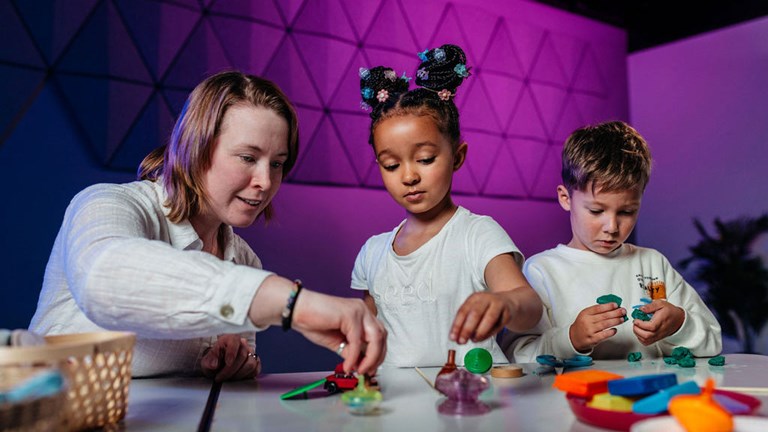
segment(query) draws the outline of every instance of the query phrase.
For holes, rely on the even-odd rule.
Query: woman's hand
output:
[[[344,369],[347,373],[355,371],[361,374],[374,375],[377,367],[383,362],[386,352],[386,331],[383,326],[360,299],[344,298],[319,293],[304,288],[297,299],[294,309],[292,327],[314,343],[336,352],[344,358]],[[346,343],[338,352],[342,342]]]
[[[201,367],[204,375],[219,382],[224,381],[249,379],[257,376],[261,370],[261,362],[259,357],[254,353],[251,350],[246,339],[241,338],[239,334],[224,334],[219,336],[214,344],[203,356],[201,360]]]

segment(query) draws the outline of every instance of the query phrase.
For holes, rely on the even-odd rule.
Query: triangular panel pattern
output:
[[[198,10],[167,3],[162,3],[151,0],[117,0],[115,3],[124,19],[130,33],[153,76],[158,80],[166,73],[167,69],[182,47],[201,18],[201,14]],[[161,31],[166,28],[170,28],[174,31]]]
[[[62,72],[85,72],[95,76],[109,78],[120,78],[128,80],[149,83],[153,81],[137,49],[131,39],[121,17],[111,2],[103,2],[97,8],[60,59],[57,69]]]
[[[21,19],[12,6],[10,2],[3,0],[0,4],[0,40],[14,42],[0,44],[0,61],[20,65],[32,66],[39,68],[43,68],[45,64],[30,36],[25,29]]]
[[[54,64],[62,52],[69,44],[74,36],[79,32],[83,23],[91,13],[97,3],[103,3],[103,0],[57,0],[37,1],[15,0],[14,3],[31,32],[32,37],[43,54],[48,64]]]
[[[0,37],[13,42],[0,47],[0,72],[6,85],[0,85],[0,139],[6,139],[41,89],[51,81],[59,90],[87,145],[108,169],[135,172],[136,165],[149,150],[164,143],[191,89],[211,73],[233,68],[274,80],[294,103],[299,114],[301,142],[299,159],[287,182],[382,189],[381,176],[368,142],[369,113],[360,109],[359,68],[386,65],[413,78],[419,63],[417,52],[450,42],[464,47],[473,75],[460,87],[455,100],[460,110],[462,131],[471,148],[465,166],[455,174],[454,193],[515,199],[554,200],[553,186],[559,181],[559,152],[566,135],[583,124],[627,117],[627,106],[616,106],[625,99],[614,95],[617,84],[625,85],[623,77],[614,79],[605,72],[624,59],[602,59],[603,42],[583,31],[546,25],[514,10],[501,11],[445,0],[369,0],[0,0]]]

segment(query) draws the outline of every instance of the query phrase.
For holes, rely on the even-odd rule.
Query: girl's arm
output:
[[[522,332],[533,327],[539,322],[542,312],[542,302],[536,293],[530,286],[511,253],[497,255],[488,264],[485,269],[484,275],[489,291],[473,293],[460,307],[451,329],[450,339],[462,344],[470,340],[475,341],[481,341],[493,336],[505,326],[513,331]]]
[[[364,302],[374,316],[377,316],[377,309],[373,297],[366,290],[363,300]]]

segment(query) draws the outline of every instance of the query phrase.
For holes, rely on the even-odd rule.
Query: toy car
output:
[[[333,393],[340,391],[353,389],[357,386],[358,378],[352,374],[345,374],[343,367],[343,363],[341,363],[336,366],[333,374],[327,376],[324,385],[324,387],[328,392]]]

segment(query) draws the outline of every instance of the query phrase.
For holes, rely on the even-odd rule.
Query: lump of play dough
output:
[[[708,359],[708,363],[709,365],[718,366],[723,366],[725,363],[725,357],[720,355]]]
[[[619,306],[621,306],[622,300],[621,298],[613,294],[608,294],[599,297],[595,300],[599,304],[604,304],[613,302],[617,304]]]
[[[630,362],[636,362],[642,359],[642,353],[640,352],[632,352],[628,354],[627,360]]]
[[[631,315],[633,319],[636,319],[644,321],[650,321],[651,317],[651,316],[644,312],[639,309],[634,309]]]

